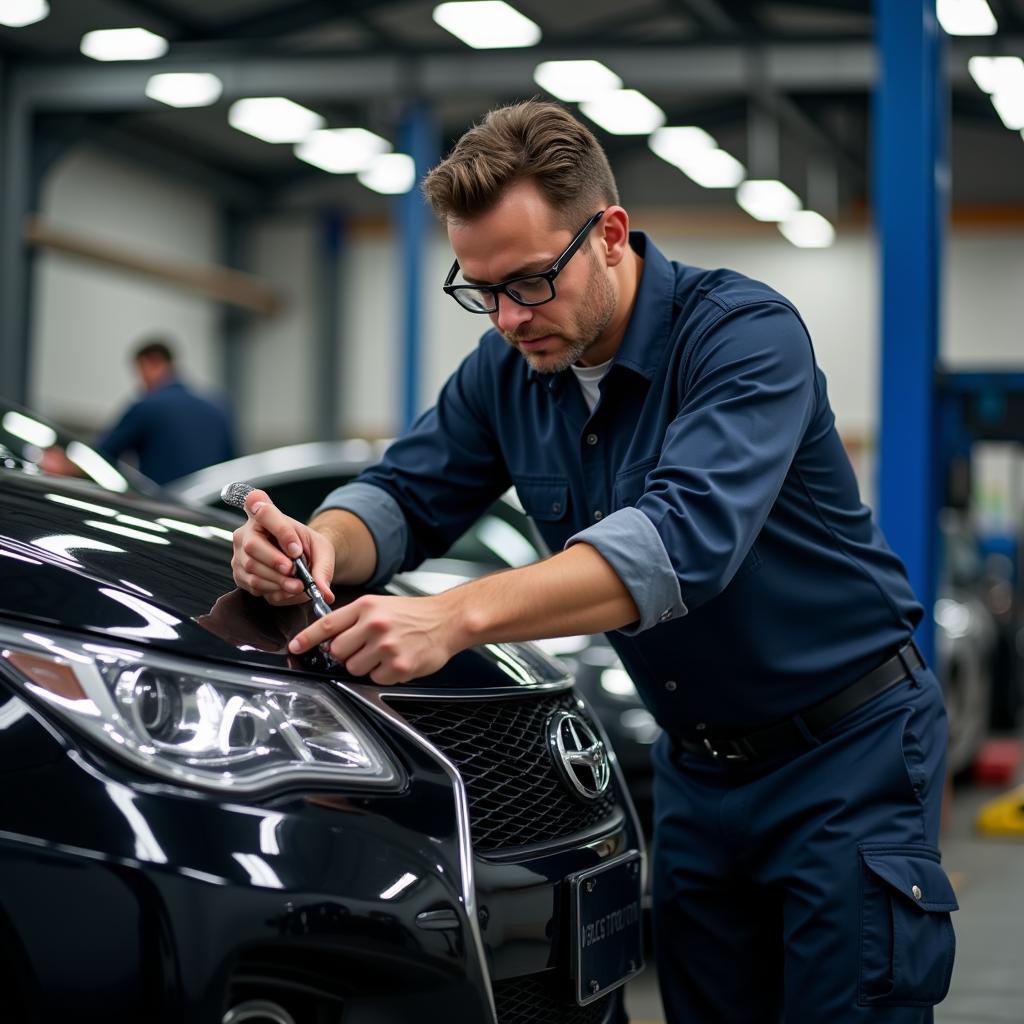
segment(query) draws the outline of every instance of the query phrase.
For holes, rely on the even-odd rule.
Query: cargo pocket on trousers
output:
[[[959,908],[952,886],[939,862],[938,850],[924,844],[888,845],[863,844],[859,848],[862,863],[861,880],[861,964],[858,1002],[862,1005],[904,1005],[933,1006],[942,1000],[948,991],[955,952],[955,939],[950,913]]]

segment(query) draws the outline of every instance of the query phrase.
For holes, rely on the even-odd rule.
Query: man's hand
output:
[[[404,597],[367,595],[333,611],[304,629],[289,643],[289,650],[296,655],[328,642],[330,654],[354,676],[367,676],[378,684],[401,683],[436,672],[467,643],[459,639],[455,621],[442,595],[427,597]]]
[[[539,563],[477,579],[430,597],[365,596],[333,611],[306,628],[294,638],[288,648],[295,655],[326,642],[332,656],[354,675],[367,675],[378,684],[405,682],[437,671],[455,654],[475,644],[565,636],[616,629],[636,621],[640,614],[628,590],[602,555],[590,545],[580,543]]]
[[[233,533],[232,576],[239,587],[251,594],[264,597],[270,604],[279,606],[303,603],[309,600],[303,589],[302,582],[293,575],[293,559],[303,555],[317,584],[328,603],[333,602],[334,596],[330,585],[333,578],[336,555],[334,545],[320,533],[282,513],[262,490],[254,490],[245,498],[245,507],[249,517],[248,522]]]

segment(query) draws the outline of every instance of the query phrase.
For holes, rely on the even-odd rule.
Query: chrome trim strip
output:
[[[609,817],[595,826],[572,833],[555,840],[514,847],[504,847],[500,849],[476,854],[477,859],[490,863],[524,863],[538,857],[557,854],[569,849],[600,847],[601,845],[625,836],[625,827],[628,817],[622,808],[616,806]]]
[[[572,677],[566,677],[562,680],[528,687],[479,688],[468,691],[454,691],[448,688],[419,688],[400,683],[390,687],[357,683],[345,685],[361,692],[383,692],[387,700],[420,699],[436,699],[445,701],[506,699],[510,700],[519,697],[535,697],[539,694],[564,692],[575,686]]]
[[[410,739],[436,759],[452,781],[455,794],[456,816],[459,835],[459,851],[463,901],[484,987],[491,1013],[492,1024],[497,1024],[496,1006],[481,933],[479,927],[475,894],[475,878],[467,796],[461,775],[453,763],[435,746],[385,703],[380,687],[357,686],[335,683],[345,692],[377,713],[382,715]]]

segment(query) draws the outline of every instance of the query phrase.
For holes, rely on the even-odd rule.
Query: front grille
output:
[[[615,996],[611,993],[585,1006],[579,1006],[563,993],[554,972],[495,982],[493,988],[495,999],[498,1024],[604,1024]]]
[[[444,753],[459,770],[467,790],[472,841],[476,852],[490,852],[539,843],[551,842],[605,822],[615,811],[611,787],[600,799],[586,803],[575,797],[558,773],[546,743],[546,722],[556,710],[580,710],[571,692],[564,693],[488,700],[394,698],[393,706],[412,725]]]

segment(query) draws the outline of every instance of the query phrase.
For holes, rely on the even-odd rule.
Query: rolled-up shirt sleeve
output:
[[[640,620],[618,631],[630,636],[687,613],[687,607],[683,601],[674,567],[660,535],[650,520],[636,508],[625,508],[612,513],[596,524],[570,537],[566,543],[566,548],[578,543],[587,543],[594,547],[609,563],[631,595],[640,613]]]
[[[385,490],[368,483],[357,481],[343,485],[330,492],[313,514],[311,519],[323,512],[333,509],[349,511],[358,517],[367,527],[375,543],[377,554],[376,568],[372,577],[367,583],[368,588],[378,586],[388,581],[399,569],[405,557],[409,538],[408,524],[397,501]]]
[[[644,480],[642,492],[631,507],[621,509],[570,538],[570,543],[590,542],[611,564],[632,594],[642,617],[625,632],[638,632],[700,606],[726,588],[750,551],[777,498],[814,414],[818,374],[806,329],[797,314],[783,302],[761,302],[724,310],[703,335],[692,340],[689,357],[680,370],[681,398],[677,414],[668,427],[657,462]]]

